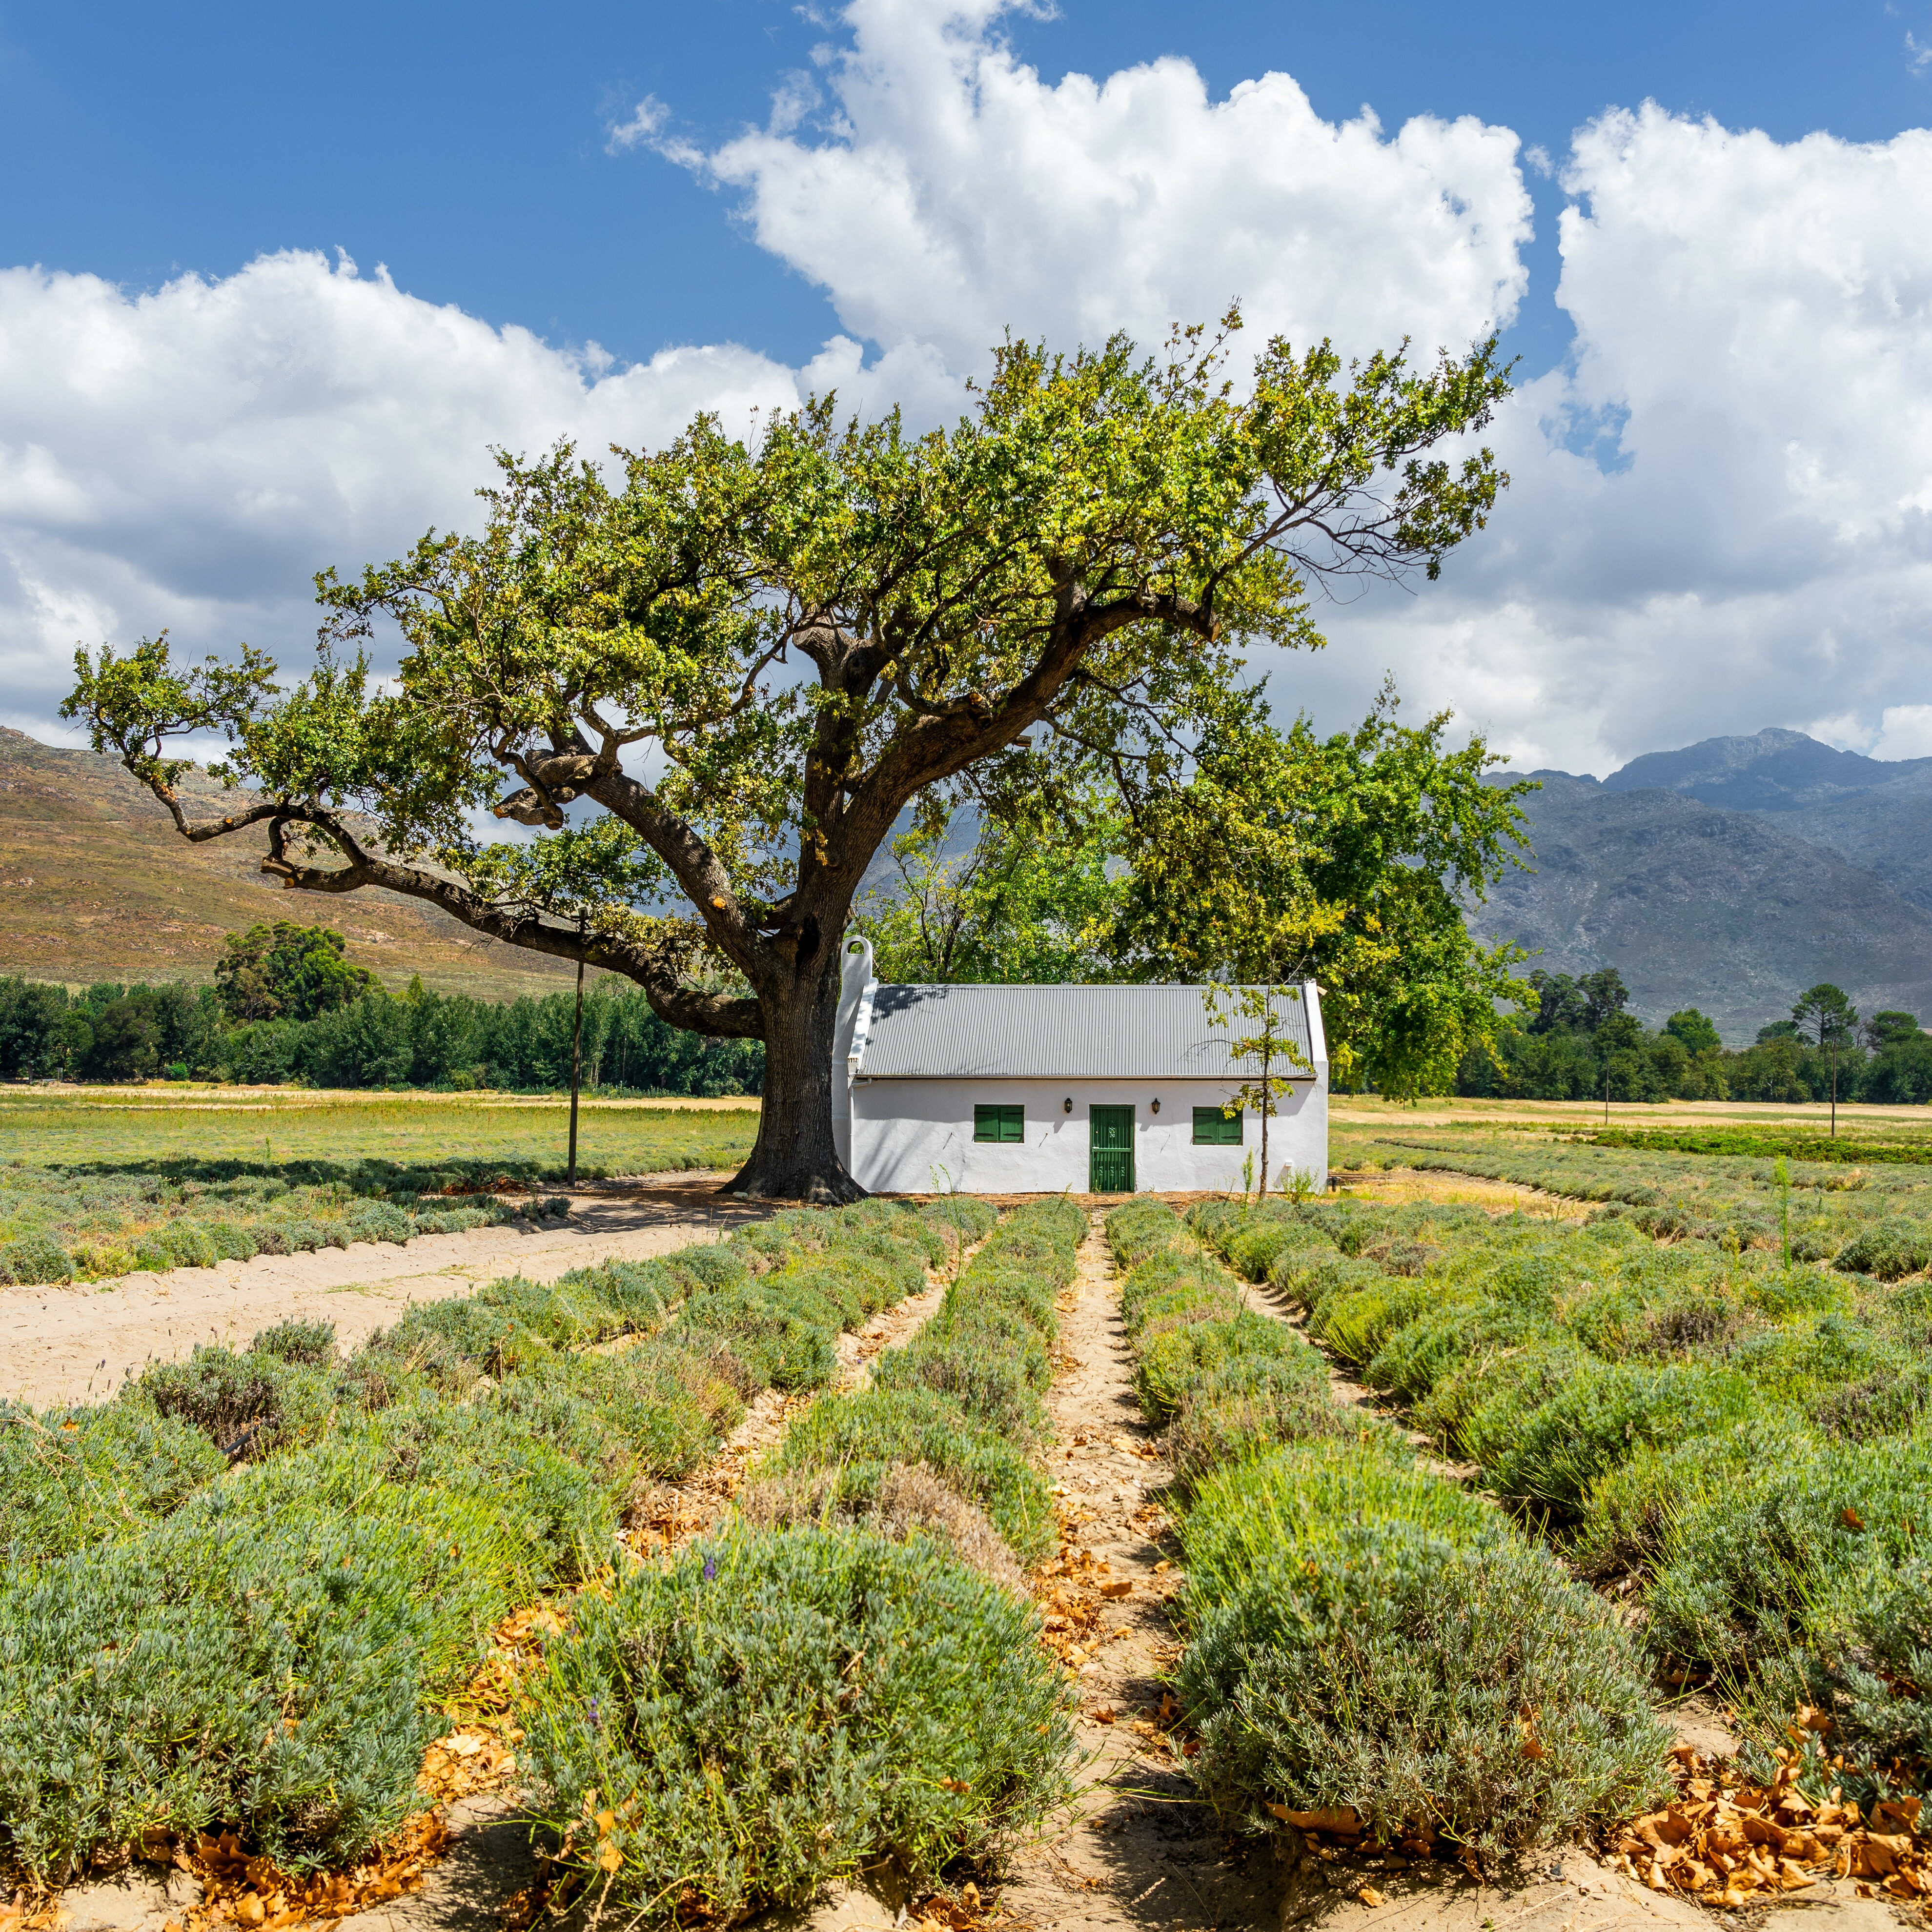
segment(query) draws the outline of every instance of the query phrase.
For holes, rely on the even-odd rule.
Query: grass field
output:
[[[43,1088],[0,1088],[0,1144],[13,1161],[119,1169],[188,1162],[338,1162],[382,1160],[405,1164],[500,1161],[560,1178],[567,1154],[568,1106],[565,1098],[477,1094],[386,1093],[159,1086],[51,1090]],[[738,1165],[748,1153],[757,1134],[758,1104],[584,1100],[580,1108],[579,1172],[591,1178]]]
[[[535,1186],[562,1179],[568,1146],[568,1102],[560,1100],[470,1094],[316,1093],[207,1088],[74,1090],[16,1088],[0,1093],[0,1282],[107,1279],[137,1269],[164,1268],[458,1229],[505,1216],[502,1202],[452,1199],[504,1174]],[[580,1113],[580,1178],[735,1167],[756,1138],[756,1106],[586,1102]]]

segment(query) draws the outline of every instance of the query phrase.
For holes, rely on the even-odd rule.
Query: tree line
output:
[[[1626,1010],[1629,994],[1614,968],[1576,977],[1537,970],[1524,982],[1531,998],[1522,1016],[1505,1018],[1494,1046],[1465,1056],[1454,1090],[1463,1096],[1653,1102],[1669,1100],[1725,1100],[1778,1102],[1852,1101],[1910,1106],[1932,1102],[1932,1040],[1911,1013],[1886,1010],[1862,1018],[1841,988],[1822,982],[1795,1002],[1790,1016],[1762,1026],[1749,1048],[1725,1049],[1713,1022],[1694,1007],[1676,1011],[1654,1032]]]
[[[212,985],[98,983],[80,992],[19,978],[0,980],[0,1078],[124,1082],[162,1077],[347,1088],[421,1088],[553,1092],[570,1084],[574,996],[568,992],[498,1002],[434,993],[414,979],[404,994],[392,997],[367,970],[348,962],[340,933],[280,921],[229,937]],[[643,990],[601,977],[586,988],[584,1013],[584,1080],[586,1088],[706,1097],[759,1092],[763,1077],[763,1050],[758,1042],[712,1039],[669,1025],[653,1012]]]

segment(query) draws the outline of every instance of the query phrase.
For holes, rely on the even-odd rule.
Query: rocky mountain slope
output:
[[[1742,1044],[1820,979],[1844,985],[1862,1011],[1898,1006],[1932,1020],[1932,759],[1887,763],[1834,750],[1795,731],[1771,730],[1641,757],[1604,781],[1546,771],[1528,803],[1534,870],[1511,872],[1472,920],[1479,933],[1540,950],[1535,964],[1574,974],[1615,964],[1632,989],[1635,1010],[1653,1022],[1687,1004],[1709,1013],[1729,1041]],[[114,762],[0,729],[0,972],[69,982],[209,977],[224,933],[278,916],[335,926],[349,937],[350,954],[398,987],[416,970],[436,988],[500,998],[567,984],[570,969],[480,938],[437,912],[392,895],[370,892],[325,901],[285,893],[259,872],[259,834],[190,847],[175,836],[159,806]],[[218,794],[212,781],[190,778],[198,796]]]
[[[1686,1004],[1705,1010],[1731,1043],[1744,1043],[1766,1020],[1784,1017],[1799,992],[1822,979],[1844,985],[1863,1012],[1892,1006],[1932,1016],[1932,759],[1887,763],[1836,751],[1795,731],[1772,730],[1642,757],[1604,781],[1549,771],[1534,774],[1544,788],[1526,800],[1534,870],[1510,872],[1472,922],[1486,938],[1508,938],[1542,952],[1536,964],[1572,974],[1615,964],[1631,988],[1634,1008],[1652,1022]]]
[[[0,974],[80,986],[100,981],[209,980],[225,933],[279,916],[334,926],[347,936],[350,955],[398,988],[416,971],[436,990],[499,998],[568,985],[573,968],[484,939],[438,911],[393,894],[372,891],[329,898],[287,892],[258,871],[266,835],[259,831],[194,846],[178,838],[161,807],[116,762],[89,752],[50,747],[16,731],[0,727]],[[195,773],[184,778],[183,790],[202,801],[221,796],[215,783]]]
[[[1603,782],[1606,790],[1666,790],[1719,808],[1748,812],[1875,872],[1903,897],[1932,910],[1932,758],[1886,762],[1832,748],[1794,730],[1766,730],[1750,738],[1716,738],[1675,752],[1640,757]]]

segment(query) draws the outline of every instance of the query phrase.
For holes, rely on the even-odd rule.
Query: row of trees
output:
[[[213,986],[98,984],[80,992],[19,979],[0,980],[0,1077],[117,1082],[166,1076],[357,1088],[414,1086],[554,1092],[570,1084],[574,995],[564,992],[500,1003],[432,993],[416,981],[394,998],[358,968],[334,972],[327,961],[344,962],[339,934],[280,924],[232,936]],[[583,1076],[587,1087],[705,1096],[758,1092],[763,1079],[762,1050],[756,1042],[709,1039],[664,1023],[640,989],[600,976],[587,988],[583,1017]],[[252,975],[232,969],[236,957],[256,961]]]
[[[1459,1072],[1456,1091],[1466,1095],[1526,1099],[1644,1100],[1726,1098],[1724,1056],[1716,1028],[1703,1014],[1690,1008],[1674,1014],[1654,1034],[1626,1010],[1629,994],[1616,969],[1608,968],[1579,979],[1538,969],[1523,982],[1534,1004],[1520,1017],[1506,1020],[1494,1046],[1466,1058]]]
[[[1725,1050],[1713,1022],[1695,1008],[1676,1011],[1653,1032],[1626,1010],[1629,995],[1618,971],[1610,968],[1578,977],[1538,970],[1525,982],[1536,1003],[1521,1018],[1506,1020],[1494,1046],[1467,1056],[1459,1071],[1455,1090],[1464,1095],[1527,1099],[1658,1101],[1670,1099],[1786,1102],[1854,1100],[1916,1105],[1932,1101],[1932,1041],[1910,1013],[1886,1010],[1862,1021],[1843,990],[1826,982],[1808,991],[1795,1004],[1790,1017],[1763,1027],[1749,1048]]]

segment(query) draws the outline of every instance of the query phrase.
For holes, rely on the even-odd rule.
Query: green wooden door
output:
[[[1134,1153],[1135,1109],[1131,1106],[1096,1106],[1090,1107],[1090,1191],[1096,1193],[1130,1193],[1135,1191]]]

